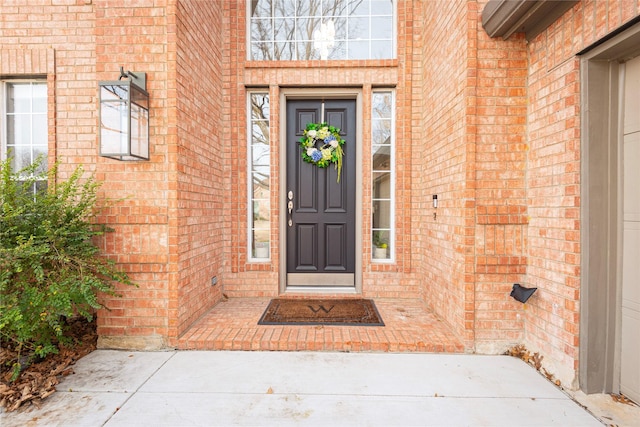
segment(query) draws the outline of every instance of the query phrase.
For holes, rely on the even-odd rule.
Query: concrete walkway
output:
[[[520,359],[504,356],[484,356],[459,354],[387,353],[173,351],[163,352],[134,352],[98,350],[80,360],[74,367],[75,372],[60,383],[57,392],[45,401],[40,409],[30,408],[23,412],[1,413],[1,426],[199,426],[260,425],[275,426],[303,425],[334,426],[345,425],[390,426],[603,426],[598,420]]]

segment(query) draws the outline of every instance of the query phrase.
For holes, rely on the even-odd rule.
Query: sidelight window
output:
[[[248,3],[250,20],[249,25],[250,42],[249,55],[251,60],[333,60],[356,59],[390,59],[395,57],[394,46],[395,7],[392,0],[253,0]]]
[[[375,261],[387,261],[393,259],[394,249],[394,230],[393,226],[394,208],[394,183],[395,179],[394,162],[394,97],[392,91],[375,91],[372,95],[371,138],[372,156],[371,160],[372,174],[372,256]]]
[[[249,246],[251,250],[248,258],[256,260],[265,260],[270,258],[270,221],[271,217],[270,196],[270,156],[269,131],[270,127],[269,116],[269,93],[249,93],[248,117],[249,129],[248,135],[249,169],[248,173],[249,179],[248,200],[250,200],[249,209]]]

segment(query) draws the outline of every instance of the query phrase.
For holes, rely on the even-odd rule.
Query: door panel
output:
[[[639,338],[640,324],[640,258],[640,192],[637,187],[640,180],[640,124],[640,56],[625,63],[625,90],[623,156],[623,237],[621,327],[620,391],[636,402],[640,403],[640,342]]]
[[[287,286],[355,286],[355,245],[356,119],[356,100],[288,100],[287,105],[287,136],[286,140],[287,168],[287,193],[293,193],[293,205],[287,228]],[[342,171],[339,183],[337,171],[333,164],[324,169],[302,161],[299,139],[303,136],[307,123],[321,123],[323,108],[326,123],[341,129],[340,134],[345,141]]]

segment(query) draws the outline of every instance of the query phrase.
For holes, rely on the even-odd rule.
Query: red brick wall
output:
[[[105,238],[104,251],[130,273],[132,279],[140,287],[122,289],[123,298],[107,299],[106,304],[110,311],[100,311],[98,319],[98,331],[105,346],[110,337],[117,337],[114,345],[133,343],[154,346],[164,345],[169,332],[169,293],[176,285],[176,237],[170,233],[170,208],[176,197],[175,179],[171,172],[169,157],[176,143],[175,123],[171,121],[174,93],[170,92],[168,61],[173,40],[169,40],[176,13],[169,1],[142,0],[137,2],[96,0],[92,3],[95,14],[96,80],[113,80],[118,78],[120,65],[126,70],[147,73],[147,90],[150,95],[150,160],[141,162],[124,162],[98,157],[94,146],[93,153],[99,180],[104,181],[103,192],[106,197],[120,199],[106,213],[105,220],[116,230]],[[91,130],[95,140],[96,129]],[[91,107],[97,111],[96,104]]]
[[[474,157],[473,140],[469,140],[468,98],[473,86],[467,70],[471,47],[467,38],[467,1],[441,1],[437,2],[419,2],[423,19],[420,29],[420,62],[416,61],[416,79],[422,84],[414,86],[414,98],[421,101],[414,114],[413,133],[416,137],[412,152],[415,162],[412,169],[414,186],[412,218],[417,231],[414,238],[419,259],[415,264],[422,283],[421,291],[425,301],[471,345],[473,338],[473,270],[467,271],[473,264],[473,215],[474,200],[473,173]],[[432,207],[432,195],[438,195],[438,209]]]
[[[509,297],[514,282],[526,285],[527,248],[526,163],[527,61],[526,42],[523,35],[512,36],[508,41],[490,39],[482,28],[479,18],[483,6],[482,2],[475,6],[476,19],[470,29],[477,33],[477,51],[474,61],[477,67],[476,87],[474,92],[475,148],[475,295],[475,345],[478,352],[499,353],[522,340],[523,333],[522,304]]]
[[[178,335],[220,299],[223,280],[222,271],[223,267],[225,214],[224,200],[228,190],[224,185],[228,161],[225,146],[229,145],[228,133],[222,123],[223,103],[222,80],[222,50],[224,38],[223,32],[221,2],[204,2],[192,0],[179,2],[177,10],[177,46],[175,58],[176,75],[177,139],[177,149],[169,154],[169,164],[176,169],[172,173],[177,181],[177,204],[170,206],[170,216],[177,219],[171,233],[177,237],[177,295],[171,294],[171,322],[176,321]],[[218,284],[214,287],[210,282],[213,276],[218,276]]]
[[[579,3],[545,31],[529,43],[528,102],[528,144],[527,199],[530,218],[528,232],[529,249],[528,284],[539,288],[528,310],[524,311],[526,345],[544,355],[550,370],[565,383],[572,383],[578,366],[580,274],[580,81],[578,52],[640,14],[639,0],[605,1],[586,0]]]

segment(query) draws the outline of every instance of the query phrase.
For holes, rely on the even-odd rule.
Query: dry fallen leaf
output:
[[[612,399],[617,402],[633,406],[637,406],[635,403],[622,394],[611,394]]]
[[[266,393],[269,394],[273,394],[274,392],[272,388],[270,387],[269,387]]]

